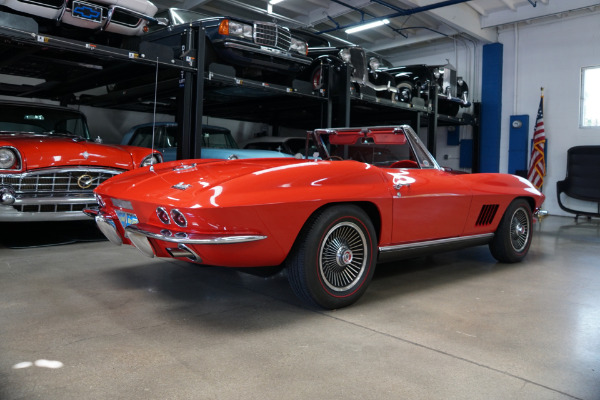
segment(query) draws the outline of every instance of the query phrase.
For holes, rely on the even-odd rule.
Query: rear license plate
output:
[[[98,23],[102,23],[102,7],[93,4],[77,1],[73,1],[71,13],[73,17],[79,18]]]
[[[124,228],[125,228],[130,225],[133,225],[139,223],[139,221],[136,215],[118,210],[115,210],[120,222],[123,227]]]

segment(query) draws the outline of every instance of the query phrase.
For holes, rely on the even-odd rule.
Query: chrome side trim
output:
[[[130,225],[125,228],[126,232],[145,236],[151,238],[168,242],[183,244],[228,244],[243,243],[267,239],[267,236],[259,235],[234,235],[230,236],[220,235],[189,235],[178,233],[173,234],[167,230],[163,230],[159,233],[156,233],[144,230],[135,225]]]
[[[391,261],[403,258],[429,254],[434,252],[455,250],[466,247],[487,244],[493,239],[495,233],[488,233],[486,234],[474,235],[470,236],[449,238],[420,242],[389,246],[384,246],[379,248],[379,262]]]
[[[430,247],[447,244],[458,243],[466,241],[482,239],[489,239],[493,238],[494,234],[492,232],[487,234],[476,235],[463,237],[458,237],[428,241],[422,242],[380,247],[379,250],[381,252],[396,251],[407,249],[413,249],[417,248]]]

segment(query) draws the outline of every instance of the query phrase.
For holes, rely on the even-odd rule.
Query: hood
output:
[[[86,141],[78,137],[37,135],[38,134],[0,134],[0,146],[12,146],[18,150],[23,162],[23,170],[28,170],[53,167],[74,166],[92,166],[122,169],[133,169],[132,155],[118,146],[100,144]]]

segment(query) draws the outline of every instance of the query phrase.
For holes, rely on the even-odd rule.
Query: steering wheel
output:
[[[419,167],[417,162],[412,160],[400,160],[395,162],[390,165],[390,168],[417,168]]]

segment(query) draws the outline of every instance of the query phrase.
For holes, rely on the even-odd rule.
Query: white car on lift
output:
[[[76,27],[100,31],[104,31],[127,36],[136,36],[144,33],[150,21],[155,21],[154,16],[158,9],[152,2],[145,0],[39,0],[33,1],[11,0],[0,0],[0,5],[22,14],[26,14],[37,19],[39,24],[45,22],[36,17],[55,21]]]

